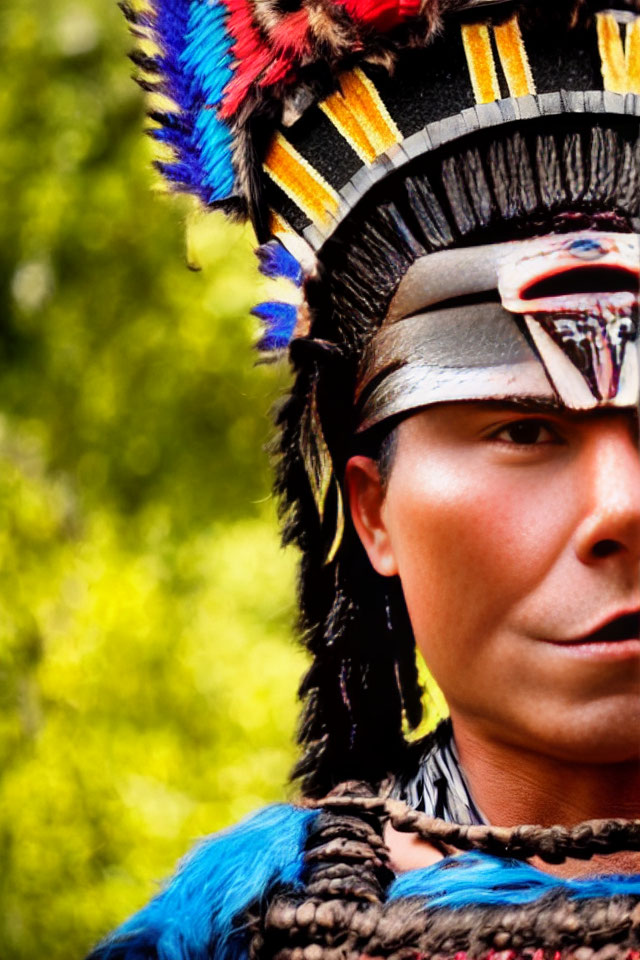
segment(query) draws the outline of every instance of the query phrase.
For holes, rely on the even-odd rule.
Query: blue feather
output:
[[[277,240],[272,240],[258,247],[256,253],[259,260],[259,268],[263,275],[272,278],[285,278],[291,280],[297,287],[301,286],[303,278],[301,265],[285,247]]]
[[[247,933],[236,925],[238,916],[273,884],[300,885],[304,865],[303,848],[317,811],[305,810],[288,805],[272,805],[247,818],[234,827],[201,842],[181,864],[175,876],[166,888],[97,947],[87,960],[177,960],[247,960]]]
[[[298,308],[293,304],[277,301],[269,301],[258,304],[250,312],[263,321],[266,327],[266,332],[258,344],[258,349],[265,351],[278,350],[286,347],[291,341],[296,325]]]
[[[430,907],[464,907],[475,904],[499,904],[514,905],[528,903],[551,891],[561,889],[572,898],[581,899],[619,894],[640,895],[640,875],[606,875],[567,880],[554,877],[520,861],[507,860],[480,853],[469,853],[456,857],[449,857],[431,866],[401,874],[392,884],[388,892],[389,900],[404,897],[423,897]]]
[[[193,141],[198,150],[205,186],[211,190],[209,202],[228,197],[233,192],[234,176],[231,159],[232,135],[226,124],[219,118],[215,107],[219,106],[225,88],[232,76],[230,49],[231,41],[226,31],[226,10],[222,2],[204,3],[196,1],[191,4],[185,47],[180,58],[181,63],[192,79],[192,90],[199,109],[194,120]]]
[[[216,108],[222,98],[224,89],[232,75],[230,51],[231,40],[226,31],[226,9],[220,1],[206,3],[201,0],[156,0],[153,33],[162,52],[160,56],[154,58],[154,71],[158,70],[162,77],[162,88],[178,107],[180,122],[170,116],[157,118],[161,126],[152,130],[151,135],[156,139],[170,144],[175,151],[175,162],[158,164],[159,169],[182,189],[195,193],[207,204],[226,199],[233,193],[235,179],[232,162],[232,135],[226,124],[219,117]]]

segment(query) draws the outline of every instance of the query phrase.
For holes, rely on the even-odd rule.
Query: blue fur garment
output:
[[[422,897],[430,907],[457,908],[475,905],[516,905],[529,903],[551,891],[561,889],[571,898],[581,899],[605,896],[610,897],[616,894],[640,895],[640,875],[614,875],[591,876],[572,880],[554,877],[523,862],[495,857],[481,853],[473,852],[445,859],[431,866],[401,874],[393,882],[388,891],[388,898]]]
[[[298,886],[302,883],[305,843],[319,812],[286,805],[275,805],[263,809],[233,827],[201,842],[182,863],[167,887],[98,946],[86,960],[247,960],[247,932],[236,923],[240,915],[275,884]],[[400,874],[387,890],[388,899],[411,898],[437,908],[453,909],[474,905],[514,905],[528,903],[556,889],[578,899],[625,894],[640,896],[640,875],[609,875],[571,880],[558,879],[525,863],[474,852],[444,859],[434,865]]]
[[[229,829],[204,840],[181,863],[176,874],[164,890],[114,932],[91,953],[87,960],[229,960],[243,960],[246,956],[246,935],[234,925],[237,916],[274,884],[299,885],[304,862],[303,851],[308,833],[319,813],[287,805],[274,805],[261,810]]]

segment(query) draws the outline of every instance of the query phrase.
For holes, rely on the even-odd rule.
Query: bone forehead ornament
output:
[[[435,402],[530,397],[553,399],[572,410],[637,406],[640,394],[640,365],[638,327],[640,284],[640,237],[634,234],[582,231],[513,242],[443,251],[417,259],[401,282],[383,324],[364,357],[356,398],[360,408],[360,431],[390,416]]]

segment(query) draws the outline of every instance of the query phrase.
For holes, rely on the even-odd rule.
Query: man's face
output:
[[[399,426],[394,460],[386,487],[377,486],[373,461],[353,457],[346,472],[354,521],[373,564],[381,574],[399,574],[419,650],[446,697],[452,713],[483,730],[486,735],[563,759],[604,762],[627,759],[640,752],[640,465],[636,416],[629,411],[576,414],[538,409],[524,410],[500,403],[453,403],[432,406],[410,417]]]

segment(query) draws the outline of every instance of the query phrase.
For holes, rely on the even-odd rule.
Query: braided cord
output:
[[[589,820],[570,827],[557,826],[522,825],[511,827],[500,827],[488,825],[465,825],[449,823],[413,809],[400,800],[375,796],[329,796],[317,803],[324,809],[369,813],[389,822],[394,829],[406,833],[414,833],[422,839],[447,852],[475,850],[492,855],[523,860],[537,856],[546,863],[559,864],[570,858],[588,860],[594,856],[640,850],[640,820],[611,819]]]

